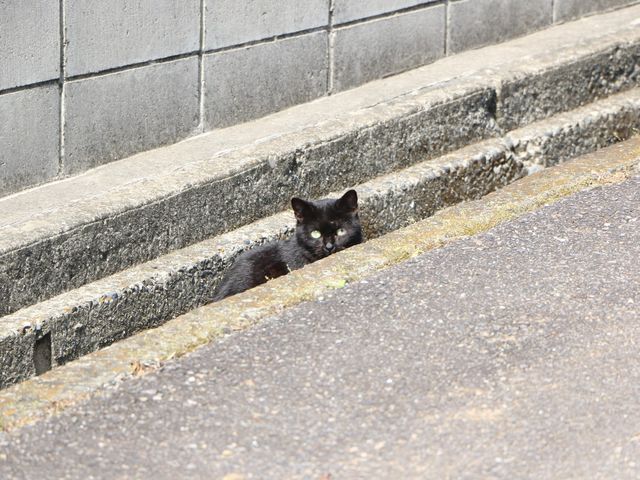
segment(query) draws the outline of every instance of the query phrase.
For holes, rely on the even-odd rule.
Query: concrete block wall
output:
[[[523,35],[550,25],[639,2],[636,0],[107,0],[0,0],[0,196],[88,169],[206,131],[248,121],[282,109],[429,63],[446,55]]]

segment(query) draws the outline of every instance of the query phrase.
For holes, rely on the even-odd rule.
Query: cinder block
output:
[[[361,19],[402,9],[435,2],[440,0],[369,0],[365,1],[361,0],[334,0],[333,23],[335,25]]]
[[[445,9],[442,4],[420,10],[337,29],[333,32],[334,79],[333,86],[336,91],[344,90],[361,84],[371,80],[383,77],[426,64],[444,55]]]
[[[450,3],[448,17],[448,53],[455,53],[481,46],[500,42],[538,30],[552,24],[552,0],[463,0]]]
[[[60,54],[59,13],[58,2],[50,0],[33,0],[26,2],[22,0],[0,0],[0,90],[11,88],[59,78]]]
[[[66,75],[71,76],[78,75],[196,51],[199,49],[200,20],[200,0],[133,0],[66,0],[65,5],[65,23],[67,47]]]
[[[235,50],[226,51],[205,56],[206,108],[206,123],[209,128],[227,126],[260,117],[293,105],[306,102],[326,94],[327,90],[328,63],[327,56],[328,41],[326,32],[318,32],[301,36]]]
[[[249,1],[227,0],[206,1],[206,14],[205,45],[208,50],[231,46],[284,34],[296,32],[327,25],[329,14],[329,0],[255,0]]]
[[[198,95],[199,81],[197,57],[182,59],[69,82],[65,86],[64,98],[65,106],[65,173],[75,173],[146,150],[178,141],[193,133],[199,122],[199,102]]]
[[[36,87],[0,95],[0,157],[0,195],[5,195],[56,177],[59,161],[59,87],[54,85]]]
[[[638,0],[555,0],[554,7],[554,22],[562,22],[578,18],[588,14],[604,11],[636,3],[638,3]]]

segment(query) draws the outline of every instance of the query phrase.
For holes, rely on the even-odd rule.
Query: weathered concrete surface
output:
[[[267,241],[288,236],[295,228],[291,212],[284,212],[222,235],[179,250],[3,317],[0,332],[0,345],[4,345],[0,360],[6,359],[8,366],[0,371],[0,388],[34,376],[33,350],[35,339],[51,333],[53,366],[60,365],[144,329],[157,326],[174,317],[206,303],[226,270],[239,253]],[[370,239],[433,215],[437,210],[461,201],[478,198],[527,174],[629,137],[640,128],[640,91],[632,91],[512,132],[501,140],[488,140],[431,161],[427,161],[356,186],[359,193],[365,237]],[[23,335],[24,326],[29,326],[33,335]]]
[[[444,4],[432,7],[337,29],[331,34],[334,54],[333,85],[335,91],[339,91],[359,85],[368,81],[404,71],[433,61],[444,56],[445,12]]]
[[[139,263],[282,210],[293,193],[318,197],[342,188],[492,136],[503,135],[494,119],[502,100],[499,84],[521,70],[524,57],[534,83],[550,68],[559,66],[549,51],[574,63],[581,58],[593,58],[595,71],[602,60],[598,54],[640,43],[640,33],[634,22],[640,12],[640,7],[590,18],[496,46],[443,59],[431,65],[280,113],[262,120],[222,130],[99,168],[83,175],[0,200],[0,285],[3,298],[10,298],[9,312]],[[626,88],[638,79],[622,68],[619,88]],[[509,123],[505,113],[522,114],[514,102],[498,120]],[[522,97],[527,109],[536,109],[535,95]],[[584,83],[577,83],[575,95],[588,98],[578,91]],[[318,173],[332,175],[326,182]],[[569,68],[565,72],[568,77],[576,73]],[[358,176],[370,171],[368,178]]]
[[[440,212],[430,218],[335,255],[254,289],[216,303],[194,310],[155,329],[148,330],[37,377],[0,392],[0,415],[6,428],[33,422],[52,412],[57,412],[97,392],[104,386],[132,374],[136,375],[168,359],[181,356],[232,331],[244,330],[280,312],[286,307],[323,296],[347,283],[362,279],[416,255],[469,235],[479,233],[578,191],[595,186],[619,182],[638,171],[640,162],[640,140],[636,138],[525,178],[478,201],[463,203]]]
[[[502,41],[540,29],[552,24],[553,17],[552,8],[552,0],[463,0],[449,3],[448,10],[447,49],[448,53],[455,53],[472,48]]]
[[[309,146],[309,136],[294,133],[295,139],[278,139],[226,154],[224,158],[225,167],[221,169],[220,164],[204,164],[192,175],[171,171],[159,182],[145,181],[144,191],[161,197],[154,203],[143,203],[143,208],[129,209],[104,221],[105,208],[84,210],[82,227],[9,252],[0,265],[0,285],[9,301],[2,305],[5,309],[38,298],[47,298],[56,290],[72,288],[123,269],[130,263],[143,261],[210,236],[228,231],[284,209],[293,195],[320,197],[330,189],[341,189],[390,171],[491,136],[493,127],[487,107],[492,98],[490,91],[454,92],[427,93],[423,100],[428,106],[415,101],[400,103],[390,110],[382,107],[360,114],[368,120],[357,129],[344,122],[329,123],[316,129],[316,141]],[[32,219],[29,227],[10,225],[4,228],[11,240],[20,242],[19,237],[31,237],[47,219]],[[159,194],[169,188],[177,176],[193,185],[177,195]],[[140,185],[128,186],[132,195],[141,194]],[[292,145],[306,145],[305,150],[291,150]],[[95,199],[88,199],[84,204],[95,205]],[[118,191],[116,197],[122,199],[126,192]]]
[[[328,22],[329,0],[307,0],[303,2],[296,0],[260,0],[248,2],[238,2],[234,0],[216,0],[205,5],[205,26],[206,30],[205,47],[208,50],[226,47],[263,39],[326,26]],[[240,75],[237,80],[243,80]]]
[[[601,12],[610,9],[618,8],[636,3],[638,3],[637,0],[554,0],[554,21],[558,22],[570,20],[581,17],[585,15],[597,12]]]
[[[309,34],[248,47],[215,53],[205,56],[204,64],[207,93],[205,100],[205,120],[207,129],[223,127],[258,118],[294,105],[310,101],[322,96],[326,93],[328,64],[326,50],[328,41],[326,32],[317,32]]]
[[[64,73],[68,76],[73,76],[198,51],[200,47],[200,0],[143,0],[132,3],[126,0],[112,0],[105,2],[99,0],[79,1],[68,1],[64,3],[65,11],[66,64]]]
[[[640,90],[635,89],[629,94],[617,94],[606,100],[552,117],[556,122],[542,121],[511,132],[505,137],[505,143],[513,148],[514,157],[530,171],[535,171],[541,166],[546,167],[555,165],[571,157],[591,152],[595,149],[629,137],[640,132]]]
[[[40,183],[49,180],[57,175],[59,166],[59,131],[60,117],[59,86],[52,84],[18,91],[0,96],[0,195],[5,195],[21,189],[36,182]],[[26,144],[29,148],[25,149]]]
[[[34,0],[28,3],[28,9],[22,0],[4,0],[1,5],[0,26],[0,57],[1,61],[0,76],[0,91],[11,88],[49,80],[58,79],[60,72],[59,5],[49,0]]]
[[[208,303],[217,285],[238,254],[270,240],[288,237],[296,227],[292,213],[287,211],[253,223],[244,227],[179,250],[3,317],[0,329],[0,389],[35,375],[34,352],[35,339],[51,334],[53,367],[60,365],[145,329],[157,326],[183,313]],[[523,163],[514,162],[511,152],[499,142],[492,140],[466,148],[433,161],[422,163],[396,173],[389,174],[357,186],[366,239],[371,239],[432,215],[435,211],[463,200],[478,198],[520,177],[523,173]]]
[[[585,56],[572,52],[565,56],[550,53],[544,57],[545,68],[534,67],[535,74],[526,61],[518,68],[513,70],[511,77],[504,77],[499,80],[496,111],[497,121],[503,129],[510,130],[563,111],[583,105],[638,84],[640,77],[640,45],[626,42],[609,49],[605,49],[595,54]]]
[[[333,21],[334,25],[363,19],[370,17],[403,9],[432,3],[439,0],[368,0],[366,3],[358,0],[333,0]]]
[[[191,478],[417,478],[554,478],[635,479],[640,475],[638,433],[640,364],[637,357],[640,242],[640,177],[619,184],[583,192],[480,235],[454,242],[324,297],[284,311],[253,330],[237,334],[170,363],[158,371],[121,385],[38,425],[5,434],[1,440],[0,474],[7,479],[48,476],[170,479],[187,475]]]
[[[106,75],[68,82],[64,91],[65,115],[65,155],[64,172],[70,175],[144,150],[179,141],[193,132],[198,126],[199,105],[198,96],[199,87],[198,58],[192,57],[132,69]],[[165,121],[168,115],[172,117],[172,122]]]

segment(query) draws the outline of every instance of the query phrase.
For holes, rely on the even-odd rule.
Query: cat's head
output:
[[[326,199],[311,201],[293,197],[291,203],[297,221],[296,234],[297,242],[316,258],[322,258],[336,252],[362,242],[362,231],[358,215],[358,207],[357,194],[355,190],[349,190],[340,199]]]

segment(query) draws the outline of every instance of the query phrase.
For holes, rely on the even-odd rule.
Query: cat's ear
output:
[[[358,205],[357,192],[354,190],[349,190],[337,201],[337,205],[340,210],[351,213],[356,213],[358,209]]]
[[[313,206],[308,202],[294,196],[291,200],[291,205],[293,209],[296,218],[298,222],[302,222],[306,219],[307,221],[313,214]]]

